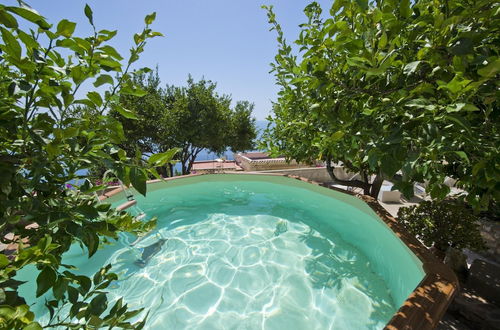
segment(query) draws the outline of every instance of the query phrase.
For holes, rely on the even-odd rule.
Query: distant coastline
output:
[[[214,160],[219,158],[224,157],[228,160],[234,160],[234,153],[229,150],[220,155],[215,154],[210,152],[207,150],[202,150],[198,156],[197,155],[196,161],[201,161]],[[263,132],[267,127],[268,121],[264,120],[257,120],[256,123],[257,130],[258,132],[257,139],[258,141],[261,137]],[[181,167],[179,163],[175,167],[175,169],[180,171]],[[257,151],[259,150],[254,150]]]

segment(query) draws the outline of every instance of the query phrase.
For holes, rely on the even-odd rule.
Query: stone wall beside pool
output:
[[[487,251],[481,253],[499,263],[500,263],[500,221],[486,221],[484,220],[480,222],[480,231],[483,238],[485,242],[487,247]]]

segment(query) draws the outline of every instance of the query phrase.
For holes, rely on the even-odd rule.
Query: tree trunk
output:
[[[382,175],[378,174],[375,178],[371,185],[370,194],[370,196],[376,199],[377,199],[384,179]]]
[[[189,145],[184,145],[184,147],[183,147],[180,159],[181,161],[181,165],[182,175],[184,175],[188,174],[189,165],[188,162],[190,157],[190,153],[189,152],[190,148]]]
[[[358,180],[341,180],[336,177],[332,167],[331,164],[331,159],[327,159],[326,164],[326,168],[328,173],[334,182],[342,185],[362,188],[363,190],[370,189],[371,185],[369,183]]]
[[[368,176],[365,171],[361,171],[361,174],[364,182],[369,183],[370,183],[369,180]],[[364,195],[370,195],[370,188],[372,187],[368,186],[363,189],[364,191]]]
[[[167,170],[165,166],[161,166],[156,168],[158,172],[160,175],[160,176],[164,177],[168,177],[168,175]]]
[[[187,168],[186,164],[187,160],[181,160],[182,164],[181,171],[182,169],[182,175],[186,175],[187,173]]]
[[[188,156],[188,163],[187,170],[188,174],[190,173],[194,162],[196,159],[198,155],[203,149],[204,148],[193,148],[195,149],[191,151],[193,152]]]
[[[369,181],[368,176],[365,171],[361,171],[361,174],[363,181],[359,180],[341,180],[336,177],[331,164],[331,159],[326,159],[326,165],[327,171],[334,182],[343,185],[353,187],[358,187],[363,189],[365,195],[368,195],[377,199],[384,179],[382,175],[378,174],[375,178],[371,184]]]
[[[174,165],[172,164],[168,164],[169,167],[170,177],[174,177],[175,173],[174,172]]]

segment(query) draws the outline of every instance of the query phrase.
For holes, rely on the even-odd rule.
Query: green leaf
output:
[[[50,26],[45,20],[38,12],[31,8],[24,6],[26,7],[5,7],[5,9],[11,12],[16,14],[21,17],[31,22],[36,24],[43,29],[46,30],[50,28]]]
[[[98,235],[93,231],[87,231],[84,236],[83,240],[88,250],[88,254],[89,258],[93,256],[96,253],[99,246],[100,240]]]
[[[68,127],[62,131],[62,134],[65,139],[68,139],[74,137],[78,135],[80,131],[78,127]]]
[[[384,155],[381,160],[381,168],[382,172],[388,176],[386,177],[392,178],[400,168],[400,164],[393,158],[387,155]]]
[[[387,44],[388,40],[387,34],[384,32],[383,32],[381,37],[380,38],[378,45],[379,50],[380,49],[384,49]]]
[[[82,82],[86,79],[86,76],[82,67],[80,66],[75,66],[71,68],[71,76],[75,84],[78,84]]]
[[[75,208],[75,210],[76,212],[81,214],[88,218],[89,220],[92,219],[97,218],[99,215],[96,209],[91,205],[81,205]]]
[[[101,107],[103,103],[103,101],[100,94],[94,91],[90,91],[92,92],[88,92],[87,95],[88,99],[92,101],[97,107]]]
[[[174,148],[162,153],[158,153],[153,155],[149,157],[148,162],[150,165],[155,166],[162,166],[173,159],[173,157],[182,149],[178,148]]]
[[[126,86],[121,89],[120,93],[125,95],[129,95],[138,97],[142,97],[148,94],[147,91],[144,90],[139,87],[135,86],[131,87],[130,86]]]
[[[147,171],[151,174],[157,179],[162,179],[162,178],[155,168],[153,166],[151,169],[150,167]]]
[[[30,35],[21,30],[19,30],[18,33],[18,37],[25,45],[28,49],[38,48],[39,46],[39,45],[35,39]]]
[[[89,291],[92,285],[92,282],[90,278],[86,276],[76,276],[76,280],[77,279],[79,284],[80,284],[81,291],[85,294],[87,294]]]
[[[36,297],[39,297],[50,289],[54,284],[56,280],[56,274],[54,270],[50,267],[45,267],[39,274],[36,280],[37,284]]]
[[[16,28],[18,27],[18,23],[14,16],[11,15],[2,8],[0,8],[0,23],[4,25],[5,27],[10,28]]]
[[[438,89],[442,89],[443,88],[447,89],[453,93],[454,94],[456,94],[462,91],[471,81],[472,80],[463,79],[461,73],[457,73],[451,81],[444,85],[439,86]]]
[[[103,325],[104,320],[96,316],[92,315],[87,323],[91,326],[96,329],[101,328],[102,323]]]
[[[76,25],[76,23],[68,21],[69,20],[64,19],[60,21],[57,27],[57,34],[64,36],[69,38],[74,32]]]
[[[147,177],[145,173],[140,169],[135,167],[131,167],[133,168],[130,168],[130,181],[133,187],[141,194],[145,196],[146,194],[147,189],[146,185]]]
[[[152,38],[153,37],[162,37],[165,35],[160,32],[154,31],[152,32],[151,32],[147,35]]]
[[[365,64],[371,65],[371,63],[368,59],[361,57],[356,56],[352,57],[348,57],[347,60],[346,59],[348,65],[359,67],[365,67]]]
[[[63,298],[68,286],[68,280],[64,277],[60,276],[56,281],[52,289],[55,299],[60,300]]]
[[[121,296],[115,303],[111,309],[109,313],[109,315],[113,315],[117,313],[117,311],[121,309],[123,305],[123,299]]]
[[[113,106],[113,110],[117,111],[120,114],[125,118],[137,120],[138,119],[137,115],[133,111],[126,109],[120,105],[118,104],[114,104]]]
[[[356,0],[356,2],[360,7],[361,9],[362,7],[363,11],[366,11],[368,9],[368,0]]]
[[[331,141],[335,142],[340,140],[344,137],[345,133],[346,132],[340,131],[338,131],[334,133],[331,136]]]
[[[462,159],[468,163],[469,163],[469,159],[466,153],[462,151],[455,151],[455,155],[456,154]]]
[[[51,160],[60,155],[60,149],[58,145],[52,142],[52,143],[47,144],[46,147],[47,154],[49,159]]]
[[[332,6],[330,10],[330,14],[333,16],[337,14],[337,13],[347,2],[343,0],[334,0]]]
[[[441,200],[445,198],[449,193],[450,192],[450,188],[447,185],[443,184],[433,184],[435,185],[431,185],[430,190],[431,197],[436,199]]]
[[[116,50],[116,49],[111,46],[107,45],[100,47],[99,49],[108,55],[113,57],[118,60],[122,60],[123,58]]]
[[[156,12],[153,12],[153,13],[146,16],[145,19],[145,23],[148,25],[152,24],[154,21],[156,17]]]
[[[84,10],[85,15],[88,19],[91,25],[94,25],[93,20],[93,12],[89,5],[87,4],[86,3]]]
[[[497,58],[495,61],[491,62],[486,66],[485,67],[478,70],[477,72],[480,76],[489,78],[495,76],[500,70],[500,58]]]
[[[79,293],[77,289],[71,286],[70,285],[67,289],[68,295],[68,300],[73,304],[77,302],[78,300]]]
[[[446,107],[446,111],[450,113],[452,112],[467,111],[479,111],[479,108],[472,104],[458,103],[454,104],[453,104]]]
[[[472,173],[475,177],[479,172],[479,171],[485,167],[485,160],[481,160],[473,166],[472,171]]]
[[[408,63],[404,68],[404,73],[407,75],[413,74],[416,70],[418,66],[421,62],[422,61],[413,61],[415,62]]]
[[[107,83],[113,85],[114,81],[112,77],[111,76],[106,74],[103,74],[99,76],[94,83],[93,83],[95,87],[98,87],[102,85]]]
[[[121,72],[121,63],[108,57],[109,58],[100,59],[99,62],[100,66],[106,71],[114,71]]]
[[[88,307],[88,310],[94,315],[98,316],[102,314],[107,308],[107,299],[106,294],[102,293],[101,293],[96,296],[96,297],[92,299]]]
[[[108,30],[102,30],[100,31],[99,32],[99,39],[105,41],[112,39],[117,33],[117,30],[110,31]]]
[[[137,330],[142,330],[144,328],[149,315],[149,310],[146,315],[142,321],[138,322],[135,325],[134,323],[134,328]]]
[[[8,258],[2,253],[1,255],[0,253],[0,268],[5,268],[8,264],[9,266],[10,262]]]
[[[137,34],[134,34],[133,38],[136,45],[139,45],[143,40],[144,42],[144,38],[138,33],[135,33]]]
[[[467,131],[467,132],[472,133],[471,130],[470,125],[463,120],[462,118],[452,115],[448,115],[443,117],[454,122],[458,124]]]
[[[461,56],[473,53],[474,49],[473,48],[473,42],[468,38],[462,38],[455,42],[453,46],[451,48],[450,46],[450,51],[452,54]]]
[[[410,5],[410,0],[401,0],[399,7],[400,15],[404,18],[409,18],[411,15],[412,11]]]
[[[5,52],[9,54],[11,56],[18,60],[21,58],[21,47],[19,43],[15,37],[13,36],[11,32],[6,29],[2,27],[1,30],[2,37],[5,45],[3,47]]]
[[[41,330],[43,329],[39,323],[37,322],[32,322],[30,323],[22,329],[25,330]]]
[[[111,208],[111,204],[105,203],[101,203],[103,204],[100,204],[96,206],[96,210],[99,212],[106,212]]]

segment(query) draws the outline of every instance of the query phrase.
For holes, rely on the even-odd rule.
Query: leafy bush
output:
[[[168,85],[164,88],[160,86],[161,82],[157,72],[150,72],[149,75],[141,74],[134,77],[136,83],[149,93],[144,97],[125,95],[120,98],[121,104],[128,109],[133,110],[137,113],[139,120],[130,120],[113,111],[111,112],[123,125],[127,139],[124,149],[133,150],[137,147],[144,153],[155,152],[162,152],[174,147],[180,148],[178,155],[183,175],[190,173],[193,163],[200,152],[205,149],[217,154],[221,154],[229,148],[234,152],[254,149],[254,140],[256,136],[255,119],[251,117],[254,105],[247,101],[237,101],[235,106],[231,106],[232,100],[229,95],[220,95],[216,90],[216,83],[209,80],[202,79],[196,82],[190,75],[185,87]]]
[[[273,107],[272,128],[264,135],[266,147],[275,153],[300,161],[319,159],[341,163],[351,172],[360,173],[362,180],[341,181],[330,168],[332,179],[342,184],[360,187],[375,198],[384,178],[393,178],[396,188],[408,196],[413,195],[413,183],[428,181],[427,192],[435,199],[444,199],[451,190],[444,182],[446,176],[456,179],[459,187],[468,192],[465,198],[475,209],[487,209],[491,201],[500,202],[500,148],[499,82],[500,64],[500,12],[496,1],[440,0],[396,1],[334,0],[330,8],[321,8],[317,2],[311,2],[304,10],[306,17],[296,40],[289,44],[271,6],[267,9],[271,29],[276,30],[279,47],[272,65],[280,91]],[[379,176],[371,182],[370,176]]]
[[[399,209],[397,219],[407,230],[413,234],[429,247],[434,247],[439,252],[444,253],[450,246],[457,249],[469,248],[475,250],[481,250],[485,248],[477,223],[478,219],[465,204],[458,201],[446,201],[440,202],[432,201],[425,201],[417,205]]]
[[[0,252],[0,328],[15,329],[42,329],[30,308],[17,289],[21,283],[13,279],[18,271],[30,265],[40,270],[36,280],[36,296],[45,298],[51,321],[43,327],[86,328],[112,327],[141,328],[145,323],[127,321],[142,311],[129,311],[121,299],[111,305],[104,291],[116,277],[106,265],[91,278],[76,273],[71,265],[62,265],[62,255],[75,243],[85,246],[90,258],[107,238],[116,239],[120,230],[138,234],[151,229],[155,221],[138,222],[130,215],[98,201],[95,193],[106,188],[106,184],[94,185],[83,174],[96,164],[104,166],[108,171],[110,180],[120,179],[126,184],[132,184],[140,193],[145,194],[147,174],[157,174],[154,168],[170,160],[172,153],[153,155],[146,164],[139,153],[130,158],[118,145],[125,139],[121,122],[105,114],[112,108],[127,118],[134,118],[135,114],[118,103],[121,94],[141,96],[146,93],[132,82],[130,70],[143,51],[147,40],[160,34],[149,29],[156,14],[146,15],[144,31],[134,35],[134,45],[125,66],[121,62],[123,57],[108,43],[118,31],[99,30],[95,27],[91,8],[87,5],[84,12],[93,30],[93,35],[86,37],[73,36],[76,24],[64,18],[57,24],[51,25],[37,12],[20,1],[20,7],[0,5],[0,155],[0,242],[16,247],[10,257]],[[92,110],[95,116],[83,118],[72,116],[74,108],[82,105]],[[101,94],[93,88],[104,90]],[[90,90],[86,95],[81,90]]]

